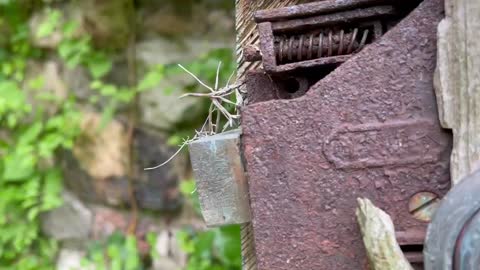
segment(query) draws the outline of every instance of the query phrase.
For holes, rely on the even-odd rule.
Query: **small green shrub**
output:
[[[87,256],[83,259],[82,264],[86,269],[107,270],[146,270],[147,268],[143,263],[140,257],[139,251],[137,247],[137,241],[135,237],[130,235],[127,235],[117,232],[108,237],[105,241],[96,241],[90,245]]]
[[[29,60],[42,60],[47,52],[31,45],[28,23],[30,8],[23,7],[24,1],[0,0],[0,109],[0,270],[53,270],[58,243],[40,233],[40,217],[43,213],[61,205],[62,170],[55,158],[57,152],[71,149],[80,131],[79,124],[82,116],[78,107],[79,103],[71,94],[65,100],[44,89],[45,79],[41,76],[25,79],[26,71]],[[103,126],[115,116],[120,105],[132,102],[135,96],[156,86],[165,77],[182,71],[175,67],[156,66],[148,71],[144,77],[139,79],[138,84],[128,87],[109,83],[103,78],[113,69],[110,53],[93,48],[90,36],[75,36],[76,22],[64,22],[61,12],[55,9],[49,9],[47,18],[38,26],[37,38],[45,38],[57,31],[61,31],[63,38],[55,53],[70,69],[79,66],[87,69],[92,79],[90,101],[94,106],[102,100],[107,101],[102,113]],[[187,269],[241,269],[239,226],[231,226],[203,232],[186,229],[177,236],[182,247],[189,256]],[[140,259],[135,237],[113,234],[106,242],[98,242],[93,245],[84,261],[84,265],[94,265],[102,269],[140,270],[146,268],[145,263]],[[224,62],[222,70],[233,70],[234,65],[232,49],[222,49],[213,51],[187,66],[195,74],[212,83],[215,79],[215,73],[219,59]],[[168,142],[174,143],[197,128],[206,114],[209,105],[205,102],[204,114],[187,123],[179,123]],[[185,182],[182,188],[193,203],[196,199],[190,197],[194,182]],[[230,74],[222,72],[221,80],[226,81]],[[183,91],[190,92],[196,86],[190,85]],[[155,236],[149,236],[149,242],[153,243]]]
[[[195,231],[190,228],[187,228],[177,233],[177,240],[179,241],[181,249],[188,254],[188,262],[185,270],[240,270],[242,263],[241,258],[240,225],[231,225],[223,227],[216,228],[205,231]],[[195,182],[192,180],[182,181],[180,188],[182,193],[200,214],[198,200],[198,196],[195,190]]]

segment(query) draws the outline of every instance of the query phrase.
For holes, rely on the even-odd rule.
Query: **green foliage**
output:
[[[205,54],[201,56],[195,61],[184,65],[186,68],[209,85],[214,87],[216,76],[216,72],[219,62],[221,62],[221,65],[219,81],[226,84],[236,67],[236,63],[233,57],[232,49],[226,48],[212,50]],[[180,69],[177,69],[171,72],[185,72]]]
[[[147,269],[143,264],[140,258],[140,255],[137,246],[137,241],[135,237],[130,235],[126,236],[118,232],[113,234],[105,241],[97,241],[91,245],[87,256],[82,263],[85,268],[90,269],[89,267],[99,270],[140,270]]]
[[[0,0],[0,31],[5,27],[9,28],[0,38],[0,165],[0,270],[46,270],[52,269],[58,247],[57,243],[41,234],[39,215],[61,205],[62,171],[55,159],[56,152],[71,149],[79,132],[80,112],[77,107],[78,102],[74,97],[60,98],[44,87],[46,79],[40,76],[26,80],[25,73],[28,61],[42,58],[46,53],[30,43],[31,34],[27,23],[29,15],[28,10],[21,7],[20,1]],[[54,53],[70,68],[81,67],[87,69],[92,79],[90,101],[93,105],[103,103],[102,126],[114,117],[119,107],[130,102],[140,93],[157,86],[165,77],[182,71],[175,67],[156,66],[147,71],[144,77],[140,79],[137,85],[121,86],[110,83],[105,79],[112,69],[113,64],[109,53],[94,48],[90,36],[76,34],[78,26],[73,20],[65,22],[61,12],[55,9],[48,9],[46,19],[39,25],[37,33],[32,33],[38,38],[46,38],[55,33],[61,32],[62,40]],[[217,269],[232,270],[241,269],[239,226],[229,227],[201,232],[186,229],[177,236],[182,247],[189,255],[187,270]],[[148,268],[140,258],[135,238],[116,233],[105,242],[95,243],[84,261],[84,265],[94,265],[101,270],[139,270]],[[214,85],[218,60],[223,62],[222,70],[233,70],[234,64],[231,49],[213,50],[186,67],[209,84]],[[204,121],[208,105],[206,100],[204,113],[187,123],[180,123],[168,142],[175,143],[186,134],[190,134]],[[193,181],[185,181],[180,187],[189,202],[199,209]],[[231,73],[221,72],[220,81],[226,82]],[[148,234],[147,239],[152,247],[156,238],[154,234]],[[189,93],[197,87],[195,83],[182,90]],[[154,258],[156,254],[152,251],[149,257]]]
[[[28,39],[28,29],[25,21],[20,20],[16,17],[3,17],[13,30],[7,42],[1,46],[2,55],[0,73],[0,136],[0,190],[0,269],[23,270],[34,270],[51,269],[57,246],[55,242],[40,235],[39,214],[61,205],[62,174],[60,168],[54,165],[53,157],[58,150],[71,148],[78,131],[77,125],[79,114],[74,107],[74,99],[61,100],[43,91],[37,91],[44,85],[41,79],[31,82],[29,86],[33,90],[27,91],[24,87],[27,83],[24,78],[26,64],[28,60],[39,56],[39,51],[31,46]],[[57,108],[54,113],[42,106],[33,106],[48,101],[49,106]],[[42,36],[50,31],[51,25],[41,27]],[[59,13],[51,13],[53,22]],[[11,5],[9,10],[16,10]]]
[[[241,256],[240,227],[237,225],[232,225],[199,232],[187,228],[177,233],[176,237],[183,251],[187,253],[189,257],[187,266],[185,270],[241,270]],[[198,213],[200,212],[197,193],[195,191],[195,183],[193,180],[181,181],[180,190],[185,197],[193,204]]]
[[[90,102],[94,104],[98,103],[101,98],[108,100],[107,104],[103,111],[101,125],[102,129],[114,116],[116,111],[120,104],[126,104],[132,101],[136,95],[144,91],[149,90],[157,85],[163,79],[164,69],[162,65],[157,66],[148,71],[144,77],[140,79],[138,84],[131,87],[120,86],[103,81],[102,78],[111,71],[113,64],[111,59],[107,53],[94,49],[91,42],[91,38],[87,36],[75,37],[74,33],[77,27],[76,22],[72,21],[66,23],[62,29],[63,39],[58,48],[58,55],[64,60],[68,67],[73,68],[79,65],[86,66],[93,80],[90,86],[97,94],[90,97]]]
[[[36,32],[37,37],[42,38],[46,37],[52,34],[59,25],[62,14],[59,10],[47,10],[47,19],[39,25],[39,28],[37,34]]]
[[[61,99],[44,87],[44,78],[40,76],[28,81],[24,80],[27,61],[41,56],[41,50],[34,48],[30,43],[26,17],[19,14],[2,17],[12,30],[7,42],[0,47],[0,122],[0,134],[0,182],[0,269],[19,270],[43,270],[52,269],[57,247],[56,242],[41,235],[39,218],[40,214],[61,205],[62,175],[61,168],[55,161],[55,155],[58,151],[72,149],[75,138],[79,135],[79,122],[81,115],[77,108],[77,102],[73,97]],[[35,34],[39,37],[45,37],[62,28],[64,38],[56,51],[70,69],[80,65],[87,68],[92,78],[93,100],[105,99],[109,104],[103,114],[104,124],[114,116],[116,105],[129,102],[141,91],[147,90],[152,84],[131,89],[106,83],[101,79],[112,69],[112,62],[106,53],[93,50],[89,36],[73,37],[76,27],[75,22],[68,22],[63,25],[60,11],[51,9]],[[125,261],[117,261],[119,249],[113,244],[109,245],[107,255],[111,257],[113,269],[138,269],[138,260],[134,256],[136,248],[135,240],[128,237],[122,242],[114,237],[114,243],[122,243],[122,253],[128,252],[129,256],[122,257]],[[4,3],[11,12],[17,10],[15,2]],[[162,72],[159,67],[156,72]]]
[[[158,85],[165,75],[165,69],[163,65],[158,65],[153,68],[150,69],[146,74],[140,81],[137,87],[137,91],[143,91],[148,90]]]

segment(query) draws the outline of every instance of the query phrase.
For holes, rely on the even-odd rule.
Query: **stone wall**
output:
[[[162,270],[179,269],[185,262],[185,255],[179,250],[174,237],[175,231],[185,224],[203,227],[203,222],[184,203],[178,188],[179,181],[190,177],[188,157],[182,152],[174,161],[159,169],[150,172],[143,169],[161,163],[177,151],[166,143],[175,126],[198,109],[198,101],[191,99],[176,99],[184,86],[194,83],[192,79],[184,74],[172,75],[151,91],[142,93],[137,103],[128,105],[137,107],[138,117],[130,139],[127,121],[129,108],[123,108],[115,119],[103,129],[98,129],[102,107],[95,107],[87,102],[91,91],[89,74],[81,68],[70,69],[56,57],[52,56],[43,61],[29,64],[28,74],[36,75],[43,74],[47,83],[45,88],[61,97],[73,94],[84,103],[82,110],[86,112],[81,125],[82,133],[71,152],[62,153],[60,160],[65,170],[65,180],[64,205],[42,217],[42,228],[45,234],[61,241],[62,248],[58,258],[58,269],[65,270],[77,267],[85,251],[86,243],[93,239],[101,239],[118,230],[126,232],[131,220],[129,176],[133,175],[133,189],[140,211],[136,232],[142,252],[149,252],[144,238],[145,234],[152,231],[158,233],[157,250],[160,255],[153,264],[153,269]],[[133,8],[131,0],[81,1],[53,1],[54,5],[62,10],[65,17],[80,22],[78,34],[87,33],[93,37],[95,46],[114,50],[116,55],[113,69],[107,77],[110,82],[121,85],[127,85],[127,54],[130,32],[134,29],[136,38],[134,43],[137,68],[140,74],[152,66],[159,64],[165,65],[191,61],[214,48],[234,48],[234,26],[233,1],[195,1],[191,0],[169,1],[138,0]],[[37,47],[54,50],[61,39],[61,33],[55,33],[45,38],[33,38]],[[46,16],[45,10],[39,10],[32,16],[30,25],[33,31]],[[173,93],[165,94],[165,87],[173,88]],[[132,15],[136,22],[135,27],[131,25]],[[127,154],[133,150],[133,160]]]

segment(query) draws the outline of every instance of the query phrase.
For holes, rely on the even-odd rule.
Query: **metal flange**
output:
[[[428,228],[425,244],[424,252],[425,270],[478,270],[480,263],[480,170],[465,178],[451,190],[448,193],[443,199],[433,218]]]

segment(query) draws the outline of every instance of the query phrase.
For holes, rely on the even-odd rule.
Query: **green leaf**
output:
[[[31,126],[29,127],[22,133],[19,136],[18,144],[25,145],[29,144],[33,142],[38,139],[42,131],[43,127],[43,126],[41,122],[36,122]]]
[[[10,62],[5,62],[4,64],[3,62],[2,69],[2,73],[7,76],[10,76],[13,72],[14,71],[13,64],[9,63]]]
[[[121,251],[119,246],[115,244],[109,244],[107,248],[107,253],[110,258],[117,258],[121,256]]]
[[[195,251],[195,247],[193,242],[190,240],[190,236],[186,231],[182,230],[180,231],[178,231],[176,235],[177,240],[181,249],[182,250],[188,254],[190,254],[194,252]]]
[[[45,211],[59,207],[63,201],[61,197],[61,192],[63,187],[62,184],[62,175],[60,169],[50,169],[45,176],[43,186],[43,190],[42,194],[43,194],[42,200],[41,211]]]
[[[94,54],[96,55],[90,57],[87,62],[88,68],[91,74],[94,79],[98,79],[109,73],[112,68],[112,62],[106,55],[102,54]]]
[[[107,105],[102,113],[101,118],[100,124],[98,128],[99,130],[103,130],[107,125],[113,118],[117,107],[117,103],[115,100],[111,99],[109,103]]]
[[[70,40],[65,40],[61,42],[58,48],[58,53],[63,60],[66,61],[67,67],[72,68],[83,62],[86,62],[90,53],[92,49],[90,42],[89,36]]]
[[[167,144],[171,146],[177,146],[181,144],[182,142],[182,137],[180,136],[175,134],[175,135],[170,136],[167,141]]]
[[[156,246],[157,244],[157,234],[153,232],[149,232],[146,236],[147,243],[149,244],[150,250],[150,257],[154,259],[157,258],[159,258],[159,254],[158,254]]]
[[[75,21],[69,21],[64,24],[62,31],[64,35],[64,37],[68,38],[72,38],[75,32],[78,28],[78,23]]]
[[[6,109],[11,110],[20,110],[24,111],[25,109],[26,97],[24,93],[20,89],[17,83],[13,81],[0,81],[0,110],[1,112],[1,107],[5,106]]]
[[[182,194],[186,196],[191,196],[191,195],[195,190],[196,185],[194,180],[192,179],[188,180],[185,180],[180,182],[179,189]]]
[[[77,66],[81,63],[83,59],[81,55],[79,54],[73,54],[75,55],[71,55],[68,59],[67,57],[66,62],[68,68],[73,68]]]
[[[132,101],[136,94],[137,93],[133,90],[129,88],[120,88],[117,93],[116,92],[114,98],[120,102],[127,103]]]
[[[214,232],[210,231],[206,231],[198,234],[195,240],[195,249],[197,253],[197,255],[202,257],[205,258],[210,258],[212,253],[211,249],[214,241],[215,240],[215,236]]]
[[[51,101],[51,102],[55,101],[59,101],[59,97],[53,93],[51,92],[40,92],[36,96],[35,95],[36,99],[44,101]]]
[[[94,80],[90,85],[90,88],[95,89],[99,89],[104,85],[102,81],[98,80]]]
[[[17,125],[18,119],[17,115],[16,115],[12,113],[13,114],[8,114],[7,117],[7,126],[12,129]]]
[[[101,95],[109,97],[109,96],[113,96],[118,92],[118,88],[116,86],[109,84],[105,84],[107,85],[103,85],[99,90]]]
[[[34,208],[30,208],[27,212],[27,218],[29,222],[34,222],[40,212],[40,208],[38,207],[32,207]]]
[[[40,75],[39,75],[34,78],[28,81],[28,86],[34,90],[39,90],[44,87],[45,83],[45,79],[44,76]]]
[[[2,176],[3,180],[10,181],[15,181],[24,180],[33,174],[34,170],[37,160],[33,153],[33,149],[30,147],[18,147],[11,155],[7,155],[4,159],[4,171]]]
[[[47,15],[47,18],[40,24],[36,34],[38,38],[43,38],[48,36],[52,34],[55,30],[59,24],[62,17],[62,13],[58,10],[50,10]]]
[[[164,76],[164,70],[163,66],[161,66],[149,71],[140,81],[137,87],[137,89],[139,92],[151,89],[157,86],[163,78]]]
[[[51,132],[43,137],[41,141],[39,142],[38,147],[38,151],[40,156],[45,157],[51,157],[55,151],[56,150],[61,146],[64,140],[63,134],[59,133]]]
[[[220,258],[226,263],[230,265],[241,266],[241,253],[240,230],[240,225],[229,225],[231,226],[220,227],[216,232],[215,242],[215,246]]]
[[[125,263],[125,270],[138,270],[140,266],[140,259],[138,254],[136,237],[129,235],[126,238],[125,247],[127,254],[126,260]]]

